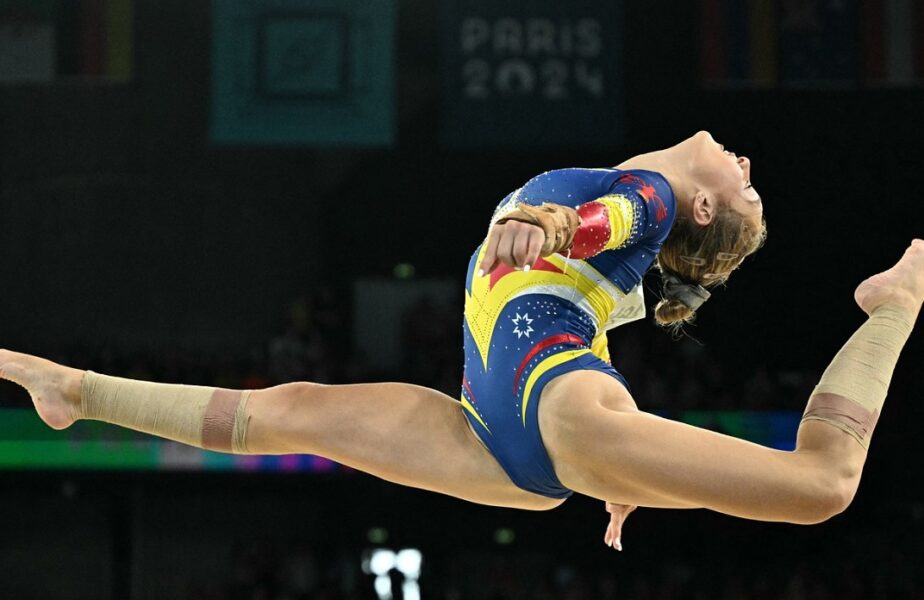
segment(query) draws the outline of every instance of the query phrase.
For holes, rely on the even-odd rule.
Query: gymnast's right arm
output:
[[[482,273],[489,273],[500,264],[527,270],[540,257],[560,252],[576,259],[589,258],[607,250],[619,248],[638,240],[647,220],[645,201],[632,192],[606,195],[573,208],[553,203],[545,203],[540,206],[520,203],[496,220],[490,232],[484,257],[480,267]]]

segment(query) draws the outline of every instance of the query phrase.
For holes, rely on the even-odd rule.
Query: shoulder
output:
[[[668,228],[672,223],[676,212],[676,201],[672,190],[666,179],[659,173],[653,171],[637,170],[629,170],[627,171],[619,171],[613,182],[611,193],[618,194],[632,194],[642,201],[647,208],[646,212],[658,224],[663,224],[666,220]]]
[[[535,176],[509,197],[506,201],[514,203],[519,202],[536,205],[548,202],[573,207],[596,199],[606,194],[612,187],[614,178],[619,171],[612,169],[574,168],[564,168],[547,171]]]
[[[613,178],[618,176],[619,170],[608,168],[597,168],[567,167],[546,171],[529,180],[528,185],[549,185],[556,184],[592,187],[612,184]]]

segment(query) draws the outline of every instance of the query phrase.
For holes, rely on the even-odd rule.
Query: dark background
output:
[[[857,282],[893,263],[913,237],[924,235],[919,185],[924,157],[924,88],[865,84],[824,90],[790,89],[735,90],[704,86],[699,81],[697,15],[694,3],[627,1],[624,27],[624,142],[533,150],[524,147],[453,149],[440,145],[440,64],[437,2],[430,0],[400,2],[397,39],[397,141],[390,149],[215,147],[208,140],[210,89],[210,15],[208,2],[136,1],[134,78],[127,84],[67,80],[48,85],[0,86],[0,346],[56,357],[78,366],[204,382],[260,371],[267,343],[286,330],[288,306],[304,298],[315,320],[322,348],[358,369],[326,364],[309,368],[333,382],[391,376],[442,386],[462,360],[438,373],[380,373],[373,357],[354,358],[350,343],[350,284],[358,278],[390,277],[396,263],[412,263],[419,279],[455,278],[459,282],[496,202],[533,175],[556,166],[609,166],[637,153],[670,145],[702,128],[753,163],[753,182],[764,199],[769,241],[705,306],[689,333],[702,343],[673,342],[648,319],[613,333],[614,359],[636,350],[674,385],[658,396],[686,393],[678,386],[719,365],[727,385],[709,379],[686,407],[801,409],[812,380],[863,318],[850,297]],[[621,556],[601,546],[606,514],[598,503],[576,498],[554,513],[537,515],[485,508],[392,487],[358,474],[335,477],[95,473],[1,473],[0,590],[9,598],[285,597],[278,566],[307,547],[326,583],[290,597],[347,598],[338,561],[360,556],[369,526],[386,526],[394,547],[415,545],[424,551],[424,598],[730,598],[919,597],[923,503],[920,468],[922,341],[914,335],[903,356],[857,501],[847,514],[814,528],[748,523],[698,511],[639,511],[629,519]],[[3,406],[28,407],[28,397],[4,383]],[[519,534],[512,546],[496,546],[492,532],[508,525]],[[639,405],[646,407],[646,366],[635,367]],[[458,338],[457,325],[442,336],[451,346]],[[372,580],[356,574],[364,593],[368,597]],[[708,390],[718,388],[721,398],[712,404]]]

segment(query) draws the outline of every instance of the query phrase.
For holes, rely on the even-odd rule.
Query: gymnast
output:
[[[794,451],[779,451],[639,411],[623,377],[609,364],[605,331],[645,315],[640,279],[652,265],[662,273],[663,297],[654,310],[657,323],[674,327],[690,320],[709,295],[707,288],[725,281],[766,236],[761,199],[750,183],[750,161],[725,149],[704,131],[672,147],[633,157],[614,168],[557,170],[540,175],[506,197],[496,209],[488,235],[471,260],[465,284],[464,346],[465,366],[460,402],[431,389],[403,383],[331,385],[297,382],[260,390],[234,390],[133,381],[66,367],[35,357],[0,349],[0,376],[27,388],[39,415],[52,429],[63,429],[80,419],[100,420],[210,450],[247,454],[314,453],[393,482],[484,504],[534,510],[553,509],[575,491],[604,501],[611,518],[603,541],[620,550],[623,521],[635,507],[704,508],[743,518],[806,524],[819,523],[845,510],[855,496],[870,441],[896,362],[924,300],[924,241],[915,239],[895,266],[860,283],[854,298],[868,317],[831,362],[807,403]]]

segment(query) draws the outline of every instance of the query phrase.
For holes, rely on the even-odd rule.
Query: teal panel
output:
[[[211,140],[217,143],[244,144],[331,145],[390,145],[394,138],[394,40],[395,10],[393,0],[366,2],[359,0],[213,0],[212,85]]]

